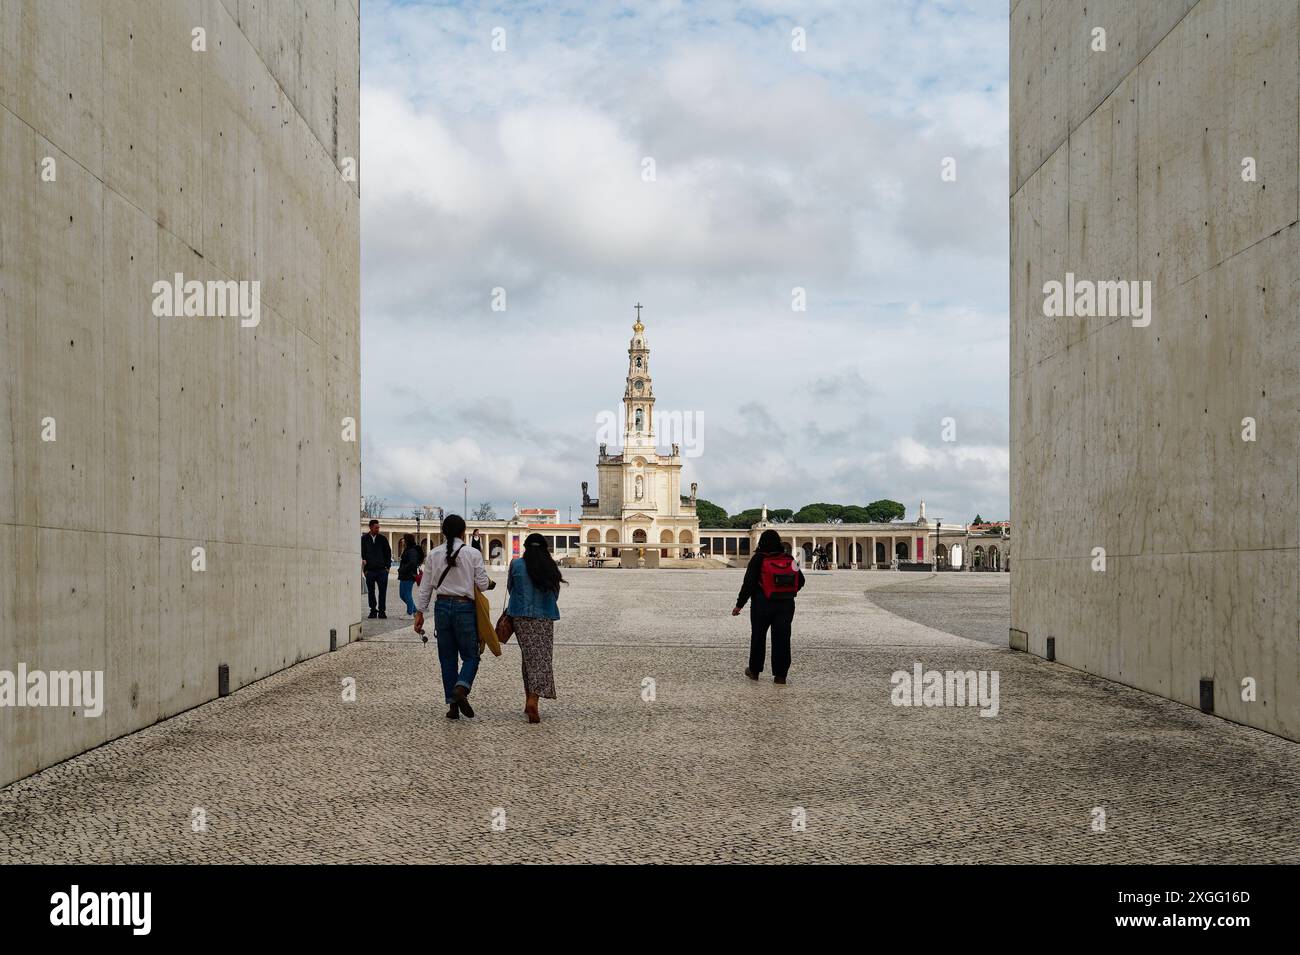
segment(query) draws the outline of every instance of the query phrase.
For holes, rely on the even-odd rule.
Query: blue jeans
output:
[[[477,672],[480,658],[475,604],[461,601],[436,600],[433,613],[440,667],[445,693],[445,700],[449,705],[453,700],[453,690],[458,685],[463,685],[469,692]],[[458,672],[457,665],[458,654],[461,661]]]
[[[413,588],[415,584],[415,580],[401,580],[399,583],[399,595],[406,605],[407,613],[412,615],[418,610],[412,597]]]

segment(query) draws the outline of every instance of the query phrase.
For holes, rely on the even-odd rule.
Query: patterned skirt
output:
[[[523,682],[527,693],[550,699],[556,699],[553,671],[553,621],[548,619],[521,617],[513,617],[514,626],[521,652]]]

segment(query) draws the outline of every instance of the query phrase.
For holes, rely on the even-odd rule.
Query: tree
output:
[[[807,504],[793,515],[793,520],[797,523],[834,523],[839,521],[840,513],[843,509],[841,505],[821,503]]]
[[[905,506],[899,502],[887,499],[881,499],[867,505],[866,510],[872,522],[889,522],[896,519],[900,520],[904,518],[906,511]]]
[[[478,504],[472,516],[472,520],[478,521],[497,520],[497,515],[491,503],[485,501]]]
[[[983,524],[984,522],[981,516],[977,513],[972,522],[972,524]]]
[[[769,509],[768,513],[770,522],[775,523],[789,523],[793,521],[794,511],[790,509],[781,508],[783,509]]]
[[[725,528],[729,526],[727,512],[722,508],[702,498],[696,498],[696,511],[700,527],[715,528]]]
[[[385,500],[379,497],[374,495],[363,497],[361,508],[361,517],[376,518],[382,517],[387,506]]]
[[[762,514],[762,508],[750,508],[729,517],[729,526],[738,529],[748,529],[761,520]]]

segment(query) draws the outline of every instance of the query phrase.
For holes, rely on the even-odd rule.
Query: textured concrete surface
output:
[[[871,603],[896,615],[934,629],[1000,647],[1008,647],[1010,591],[1010,573],[898,574],[886,572],[880,575],[871,574],[866,595]]]
[[[1216,714],[1300,740],[1300,376],[1300,150],[1300,4],[1293,0],[1151,0],[1143,3],[1018,0],[1011,16],[1011,505],[1018,551],[1011,587],[1012,626],[1027,633],[1030,652],[1041,655],[1054,637],[1057,661],[1196,706],[1202,680],[1213,680]],[[1151,281],[1153,305],[1150,326],[1134,327],[1128,318],[1046,318],[1042,285],[1068,272],[1080,279]],[[1091,49],[1092,30],[1106,28],[1106,52]],[[1105,548],[1106,571],[1093,570],[1094,548]],[[1254,160],[1256,179],[1242,180],[1245,158]],[[1255,441],[1242,440],[1246,417],[1254,420]],[[1243,682],[1254,681],[1256,699],[1243,699]]]
[[[339,174],[359,147],[359,23],[350,0],[131,0],[6,0],[0,4],[0,668],[104,670],[108,696],[104,718],[87,720],[63,710],[24,708],[0,712],[0,783],[215,697],[218,664],[227,663],[235,687],[328,649],[331,627],[345,636],[357,614],[342,589],[357,567],[358,444],[341,441],[341,420],[359,407],[359,185]],[[152,314],[153,283],[180,273],[187,279],[261,282],[261,323],[245,329],[236,317],[157,318]],[[194,547],[206,548],[206,572],[191,570]],[[56,441],[41,440],[46,417],[56,422]],[[206,30],[206,53],[191,46],[197,28]]]
[[[524,722],[517,649],[485,661],[473,697],[479,716],[449,723],[437,698],[435,654],[397,620],[366,621],[368,638],[0,790],[0,861],[286,862],[326,861],[1173,862],[1300,862],[1300,838],[1291,813],[1300,796],[1300,746],[1086,674],[904,620],[873,605],[862,574],[815,574],[799,603],[790,685],[744,679],[746,622],[729,616],[741,572],[575,571],[562,595],[556,654],[558,700],[544,703],[540,726]],[[891,706],[889,675],[918,661],[928,667],[999,670],[1001,714],[989,719],[970,709]],[[1005,607],[1005,594],[944,574],[919,591],[917,615],[944,589],[976,619]],[[341,680],[355,679],[356,702],[341,700]],[[655,700],[642,698],[645,678],[655,680]],[[1092,831],[1097,809],[1105,811],[1105,831]],[[802,808],[806,829],[792,826]]]

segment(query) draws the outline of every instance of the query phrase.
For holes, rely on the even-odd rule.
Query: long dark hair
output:
[[[536,588],[543,591],[559,592],[561,584],[565,582],[561,572],[551,555],[545,539],[541,534],[533,533],[527,536],[524,542],[523,559],[528,576]]]
[[[761,533],[755,552],[762,554],[778,554],[783,552],[784,548],[779,533],[773,529],[767,529]]]
[[[466,523],[460,515],[450,514],[445,517],[441,525],[441,531],[446,541],[446,554],[449,564],[455,564],[454,553],[454,543],[456,539],[463,537],[466,529]]]

